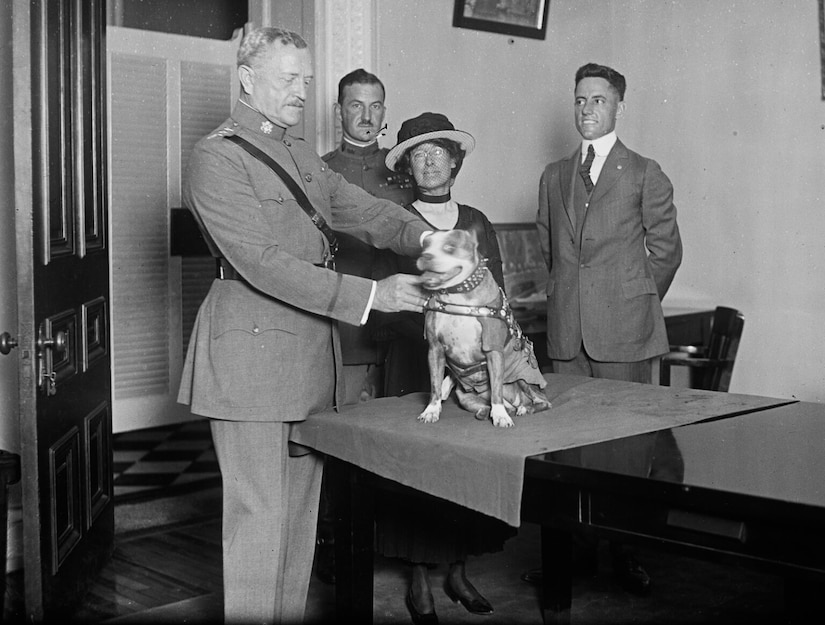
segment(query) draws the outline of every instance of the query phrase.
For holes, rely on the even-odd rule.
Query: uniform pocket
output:
[[[636,278],[622,283],[623,296],[627,299],[634,298],[643,295],[658,294],[658,292],[654,280],[651,278]]]

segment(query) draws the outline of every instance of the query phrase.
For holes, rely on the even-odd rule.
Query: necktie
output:
[[[595,152],[592,144],[589,144],[587,154],[584,162],[581,164],[579,172],[581,176],[588,194],[592,192],[594,184],[590,176],[590,172],[591,166],[595,157]]]

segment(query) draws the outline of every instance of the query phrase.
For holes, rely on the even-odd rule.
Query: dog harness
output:
[[[516,340],[515,350],[520,351],[529,340],[523,333],[516,320],[503,289],[498,287],[501,303],[498,307],[457,304],[442,301],[436,296],[440,294],[465,293],[471,291],[480,285],[485,276],[487,259],[482,259],[475,271],[462,282],[454,286],[436,290],[430,295],[425,306],[425,310],[447,314],[491,318],[504,322],[508,329],[509,337],[507,344],[512,340]]]

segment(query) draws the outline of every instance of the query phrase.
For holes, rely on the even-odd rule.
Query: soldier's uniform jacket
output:
[[[405,205],[414,200],[413,179],[408,175],[391,171],[385,166],[386,148],[381,148],[377,141],[366,147],[357,146],[344,141],[340,147],[322,157],[330,169],[339,173],[348,181],[360,187],[376,197],[390,200],[400,205]],[[345,233],[338,233],[339,249],[336,259],[337,269],[345,273],[370,278],[375,260],[376,249]],[[378,364],[379,356],[375,343],[369,338],[369,330],[365,327],[343,325],[339,327],[344,364]]]
[[[277,175],[266,165],[224,137],[232,133],[244,138],[275,159],[302,187],[314,207],[334,229],[412,257],[420,252],[420,239],[427,226],[394,203],[373,197],[331,170],[303,140],[292,136],[240,101],[229,119],[212,134],[199,141],[193,150],[183,188],[183,199],[204,230],[213,255],[225,258],[243,280],[215,280],[199,310],[186,357],[178,401],[190,404],[194,414],[232,420],[295,421],[332,404],[341,361],[336,325],[331,319],[359,325],[366,309],[372,286],[371,280],[336,272],[319,266],[328,257],[330,245]]]

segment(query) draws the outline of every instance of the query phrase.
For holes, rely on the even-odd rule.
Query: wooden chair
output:
[[[727,392],[729,386],[736,355],[744,326],[744,316],[739,310],[719,306],[715,310],[707,345],[701,346],[670,346],[671,353],[661,357],[659,383],[670,386],[671,366],[691,367],[691,388]]]

